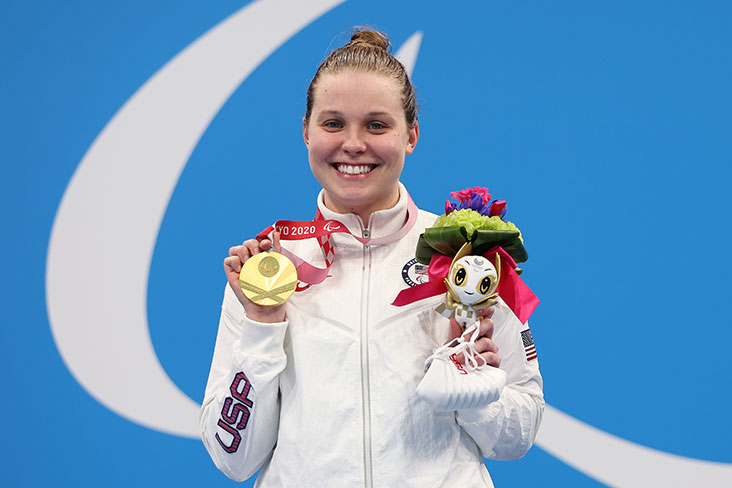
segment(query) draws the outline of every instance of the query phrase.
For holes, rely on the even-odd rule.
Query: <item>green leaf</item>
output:
[[[419,263],[425,265],[429,265],[432,256],[436,251],[428,244],[424,238],[424,234],[421,234],[418,241],[417,246],[415,253],[415,257]]]
[[[472,253],[481,255],[496,246],[502,246],[507,253],[511,255],[516,262],[525,262],[528,258],[528,254],[519,236],[519,231],[483,230],[477,230],[473,237],[473,249]]]
[[[424,238],[431,247],[442,254],[450,256],[454,256],[461,247],[468,241],[467,232],[464,227],[434,227],[425,229]]]
[[[418,261],[423,264],[429,264],[432,254],[437,253],[452,257],[468,241],[466,228],[462,227],[452,227],[436,227],[428,228],[420,237],[415,254]],[[525,262],[528,258],[528,254],[522,242],[518,231],[498,230],[476,230],[472,236],[473,248],[470,254],[481,255],[496,246],[501,246],[511,255],[516,262]]]

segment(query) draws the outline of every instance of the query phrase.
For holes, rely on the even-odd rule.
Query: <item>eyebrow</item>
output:
[[[375,112],[370,112],[365,115],[368,117],[376,117],[383,116],[392,117],[389,113],[385,111],[373,111]],[[343,116],[342,112],[335,110],[325,110],[317,114],[323,116],[323,115],[327,116],[332,115],[339,116]]]

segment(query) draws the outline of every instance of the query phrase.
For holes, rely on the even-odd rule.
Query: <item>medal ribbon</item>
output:
[[[406,235],[412,228],[416,222],[418,210],[412,199],[408,195],[407,220],[399,230],[387,236],[376,238],[366,238],[357,236],[350,232],[344,224],[337,220],[325,219],[318,208],[313,221],[301,221],[279,220],[258,234],[257,239],[267,238],[271,232],[276,231],[280,232],[280,240],[299,240],[316,238],[324,256],[326,268],[318,268],[284,248],[280,252],[291,260],[296,267],[298,280],[308,285],[304,287],[298,287],[297,291],[301,291],[313,284],[320,284],[329,276],[328,272],[335,259],[334,245],[331,237],[333,233],[346,233],[365,245],[382,245],[397,241]]]

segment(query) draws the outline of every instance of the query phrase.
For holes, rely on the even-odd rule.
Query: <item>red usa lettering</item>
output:
[[[449,358],[454,365],[459,371],[461,375],[466,375],[468,374],[461,363],[458,361],[456,352],[455,354],[450,355]]]
[[[224,442],[218,432],[215,435],[216,440],[227,453],[233,453],[237,451],[242,439],[241,431],[246,429],[251,413],[251,409],[254,405],[254,400],[248,398],[251,391],[251,384],[246,376],[243,372],[239,372],[235,376],[230,388],[231,395],[225,399],[217,425],[232,436],[229,445]]]

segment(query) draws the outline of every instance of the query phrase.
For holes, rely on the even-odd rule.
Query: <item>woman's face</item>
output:
[[[395,80],[385,75],[359,71],[347,71],[342,73],[325,75],[319,80],[314,90],[313,105],[310,121],[302,127],[312,172],[324,189],[325,206],[339,213],[358,213],[366,225],[371,212],[391,208],[399,199],[398,181],[403,168],[405,155],[412,153],[419,137],[418,126],[410,128],[406,122],[398,84]]]

